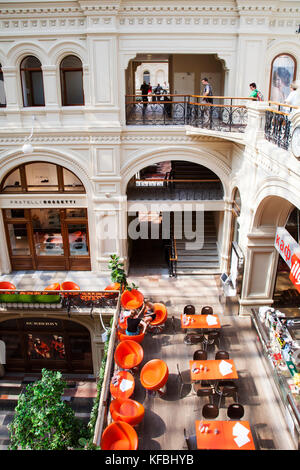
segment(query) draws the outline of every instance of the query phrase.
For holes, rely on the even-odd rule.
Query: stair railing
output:
[[[174,224],[173,217],[171,217],[170,232],[170,236],[169,257],[169,276],[172,277],[177,277],[177,263],[178,257],[177,253],[176,240],[174,234]]]

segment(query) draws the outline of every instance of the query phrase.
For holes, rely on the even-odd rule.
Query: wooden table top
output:
[[[128,371],[123,370],[125,371],[118,371],[117,376],[118,374],[119,378],[118,383],[114,385],[111,381],[110,384],[110,392],[113,397],[117,399],[125,399],[129,398],[132,394],[134,390],[135,386],[135,381],[133,375]],[[120,390],[120,386],[122,382],[124,379],[132,382],[132,386],[128,389],[124,391]]]
[[[181,327],[184,329],[192,328],[193,329],[216,329],[221,328],[220,320],[219,319],[218,315],[202,315],[198,314],[192,315],[183,315],[182,313],[181,318]],[[216,324],[212,325],[208,324],[207,319],[207,317],[211,317],[216,318],[217,322]],[[183,317],[184,317],[189,321],[188,324],[184,324],[183,321]]]
[[[232,421],[204,420],[197,420],[195,424],[196,428],[197,449],[203,449],[246,450],[255,450],[255,447],[249,423],[248,421]],[[248,443],[244,441],[239,442],[239,439],[235,435],[234,429],[237,422],[249,431],[245,440],[249,439]],[[208,427],[208,433],[199,431],[204,428]],[[216,435],[214,431],[216,429],[219,431]]]
[[[190,360],[189,362],[191,374],[191,379],[194,381],[209,380],[234,379],[238,379],[238,375],[233,360],[227,359],[225,360]],[[232,372],[225,375],[222,375],[219,368],[221,362],[224,362],[232,364]],[[198,369],[197,373],[192,371]],[[206,366],[207,370],[205,372],[204,370]]]

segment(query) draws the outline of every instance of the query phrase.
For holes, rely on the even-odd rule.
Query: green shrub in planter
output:
[[[60,295],[34,295],[34,302],[41,303],[59,303],[61,298],[60,299]]]
[[[17,302],[18,296],[19,298],[18,294],[1,294],[0,297],[0,302],[5,302],[9,303],[13,302]]]

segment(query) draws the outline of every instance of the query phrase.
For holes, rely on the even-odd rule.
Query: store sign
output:
[[[295,253],[292,257],[292,262],[291,269],[290,273],[289,278],[295,286],[298,292],[300,293],[300,253],[296,254]]]
[[[300,258],[300,247],[294,239],[284,227],[278,227],[276,232],[275,241],[275,247],[289,267],[292,268],[292,258],[294,254],[298,253]]]
[[[299,244],[298,244],[284,227],[278,227],[276,232],[275,243],[275,247],[290,268],[290,273],[289,278],[295,286],[300,294],[300,248]]]

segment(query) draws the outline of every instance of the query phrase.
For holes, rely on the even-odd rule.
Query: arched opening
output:
[[[290,92],[290,87],[291,83],[295,80],[296,74],[297,65],[296,60],[293,56],[287,53],[282,53],[274,58],[271,65],[270,78],[269,95],[269,99],[276,102],[284,103]]]
[[[83,75],[83,71],[82,64],[81,60],[77,57],[73,55],[69,55],[62,60],[60,66],[61,92],[62,98],[62,106],[69,106],[84,105]]]
[[[92,361],[91,340],[89,331],[83,326],[70,320],[64,320],[56,318],[46,317],[27,317],[25,318],[16,318],[0,322],[0,339],[5,342],[6,350],[6,363],[5,367],[8,372],[16,371],[19,372],[40,372],[42,368],[54,370],[59,370],[65,373],[93,373]]]
[[[147,69],[147,71],[144,71],[143,74],[143,81],[147,84],[149,85],[150,83],[150,73]]]
[[[9,207],[2,209],[5,230],[7,239],[7,243],[11,264],[13,270],[33,269],[50,270],[90,270],[90,258],[87,209],[78,203],[73,208],[69,198],[65,199],[66,195],[85,194],[85,188],[77,176],[66,168],[47,162],[31,162],[21,165],[7,174],[1,183],[0,190],[2,194],[12,194],[20,196],[9,203]],[[33,200],[31,208],[24,208],[24,194],[41,194],[37,202]],[[61,193],[61,198],[50,198]]]
[[[224,192],[221,180],[214,172],[202,165],[188,161],[172,160],[152,164],[142,169],[131,178],[127,186],[128,218],[128,256],[131,274],[137,274],[145,272],[152,273],[170,273],[171,265],[176,268],[176,274],[194,274],[207,272],[211,273],[220,271],[220,261],[219,250],[222,245],[223,229],[223,200]]]
[[[37,57],[31,56],[26,56],[22,61],[20,67],[21,79],[23,102],[24,107],[41,106],[45,105],[44,91],[43,76],[42,72],[41,63]]]

